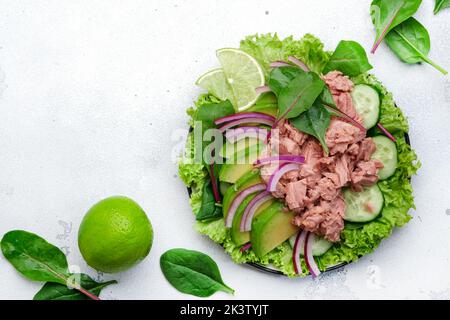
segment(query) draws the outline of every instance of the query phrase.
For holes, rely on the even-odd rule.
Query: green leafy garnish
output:
[[[204,184],[203,189],[201,205],[200,210],[196,214],[196,220],[202,221],[218,219],[223,217],[222,208],[219,206],[217,206],[214,195],[213,190],[211,186],[211,179],[208,179]]]
[[[47,282],[36,294],[32,300],[90,300],[87,296],[74,289],[72,289],[64,285],[56,283]],[[86,274],[78,274],[72,276],[76,277],[80,277],[80,285],[87,290],[88,290],[93,294],[97,296],[99,295],[102,289],[109,285],[118,283],[114,280],[103,282],[99,282],[95,281]]]
[[[200,297],[208,297],[218,291],[222,291],[228,293],[233,294],[234,290],[227,286],[223,281],[217,265],[212,258],[205,254],[197,251],[178,248],[166,251],[160,258],[160,266],[164,275],[171,285],[175,287],[178,291]]]
[[[373,0],[371,6],[371,17],[376,30],[376,37],[371,53],[374,53],[385,37],[392,29],[415,14],[421,4],[422,0]]]
[[[291,120],[291,124],[299,130],[312,136],[316,137],[321,144],[326,154],[328,154],[329,150],[325,140],[325,135],[328,127],[330,123],[330,113],[321,105],[315,104],[305,112],[298,117]]]
[[[76,278],[69,271],[66,257],[62,251],[58,248],[37,235],[26,231],[18,230],[14,230],[5,234],[1,241],[1,248],[4,256],[16,269],[20,273],[30,280],[46,282],[59,284],[61,286],[71,286],[83,294],[91,299],[99,300],[95,293],[73,282]],[[45,289],[46,292],[50,289]]]
[[[436,0],[435,4],[434,13],[435,15],[441,11],[442,9],[449,8],[450,6],[450,0]]]
[[[399,59],[408,64],[414,64],[422,62],[426,62],[434,67],[442,73],[445,74],[448,72],[428,58],[428,54],[430,50],[430,39],[428,31],[422,24],[412,17],[395,27],[392,31],[388,33],[385,39],[386,43]]]
[[[322,73],[327,73],[331,71],[338,70],[349,76],[356,76],[360,74],[364,73],[373,68],[368,61],[367,55],[363,47],[358,43],[354,41],[347,41],[343,40],[339,42],[339,43],[330,59],[324,69]]]

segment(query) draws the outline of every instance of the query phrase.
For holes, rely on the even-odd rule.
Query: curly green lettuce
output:
[[[405,135],[408,131],[408,122],[400,109],[396,107],[392,94],[373,75],[363,74],[351,79],[356,84],[367,84],[378,90],[381,99],[380,114],[380,122],[397,138],[398,160],[398,166],[394,175],[388,179],[378,183],[385,199],[385,205],[382,212],[378,218],[366,224],[347,223],[341,235],[341,241],[316,260],[321,271],[341,263],[349,263],[355,261],[360,257],[373,251],[383,239],[389,237],[395,227],[400,227],[407,223],[411,218],[408,212],[411,208],[415,208],[410,178],[415,174],[420,166],[415,153],[405,141]],[[300,40],[295,40],[291,37],[281,40],[275,35],[252,35],[241,41],[240,48],[256,58],[267,74],[269,70],[269,62],[277,60],[285,60],[289,55],[293,55],[302,60],[315,72],[320,73],[330,57],[330,52],[323,51],[323,45],[320,40],[311,35],[306,35]],[[225,228],[223,219],[210,222],[197,222],[195,227],[198,232],[207,236],[217,243],[223,246],[226,251],[236,263],[254,262],[264,265],[272,265],[288,276],[292,277],[296,276],[292,261],[292,249],[288,242],[282,244],[262,258],[258,258],[251,249],[241,252],[231,239],[229,230]],[[194,213],[198,212],[201,202],[201,194],[206,175],[206,170],[203,165],[192,163],[193,152],[192,137],[189,137],[186,147],[186,153],[179,165],[179,174],[186,186],[192,189],[190,202]],[[221,101],[209,94],[202,94],[193,108],[188,109],[188,114],[193,118],[198,107],[204,104]],[[302,276],[307,275],[308,271],[302,260]]]

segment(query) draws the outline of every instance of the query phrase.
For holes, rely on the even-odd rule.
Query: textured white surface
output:
[[[176,130],[185,128],[187,117],[184,112],[200,92],[193,84],[198,76],[216,65],[215,50],[221,47],[238,46],[239,40],[248,34],[276,31],[282,36],[293,35],[300,37],[307,32],[318,35],[331,50],[342,39],[357,39],[368,51],[375,36],[369,16],[369,0],[277,1],[200,0],[142,1],[94,0],[14,1],[0,0],[0,67],[1,71],[0,124],[0,236],[12,229],[24,229],[35,232],[68,251],[69,262],[94,276],[80,256],[76,242],[78,225],[88,208],[103,197],[120,194],[132,197],[147,211],[155,230],[154,246],[148,258],[130,271],[104,278],[116,278],[120,284],[105,289],[101,297],[108,299],[192,298],[179,293],[166,282],[159,269],[159,256],[170,247],[185,247],[200,250],[212,256],[220,266],[225,281],[237,291],[234,297],[219,293],[212,297],[220,299],[413,298],[450,298],[450,162],[450,133],[450,81],[428,65],[408,66],[403,64],[383,45],[370,59],[375,68],[374,72],[395,95],[396,100],[410,120],[412,143],[422,161],[423,167],[413,181],[417,205],[413,220],[404,228],[396,231],[376,252],[341,270],[327,274],[318,280],[304,279],[292,280],[262,273],[245,266],[235,265],[220,248],[194,231],[186,190],[177,176],[177,166],[171,159],[171,149],[178,143]],[[450,70],[450,9],[436,16],[432,15],[433,1],[425,1],[417,15],[430,32],[432,43],[431,58]],[[1,256],[0,261],[0,299],[30,299],[42,284],[25,281]]]

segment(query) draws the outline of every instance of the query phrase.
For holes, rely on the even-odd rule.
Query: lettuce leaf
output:
[[[379,186],[385,196],[385,206],[379,218],[366,224],[355,224],[347,223],[342,233],[342,241],[334,246],[317,260],[320,270],[324,270],[331,266],[341,263],[348,263],[356,260],[360,257],[373,251],[383,239],[389,237],[395,227],[400,227],[407,223],[411,218],[408,212],[410,208],[415,208],[410,179],[420,167],[416,154],[406,142],[404,134],[408,132],[408,122],[400,109],[396,107],[392,94],[373,75],[363,74],[351,79],[356,84],[367,84],[378,90],[381,99],[380,122],[397,137],[398,159],[398,167],[394,175],[386,180],[379,182]],[[281,41],[277,35],[266,34],[250,36],[241,41],[241,49],[255,57],[263,67],[267,74],[269,70],[269,63],[276,60],[285,60],[289,54],[301,59],[314,71],[320,73],[330,57],[330,53],[323,51],[323,45],[318,39],[308,34],[297,42],[291,36]],[[243,252],[232,242],[229,231],[225,227],[223,219],[210,222],[197,221],[195,225],[196,230],[221,245],[236,263],[254,262],[265,265],[272,265],[288,276],[295,277],[292,259],[292,249],[288,242],[282,244],[262,258],[258,258],[251,249]],[[201,202],[202,187],[206,179],[206,168],[202,165],[192,163],[193,152],[192,137],[190,136],[187,141],[185,157],[179,163],[179,174],[187,186],[192,190],[190,202],[194,213],[198,212]],[[199,106],[213,102],[221,102],[210,94],[204,94],[199,97],[194,107],[188,109],[188,113],[193,119]],[[302,276],[307,275],[308,271],[302,258]]]
[[[240,44],[240,49],[246,52],[255,58],[260,64],[264,70],[266,78],[270,71],[269,63],[279,60],[287,61],[288,56],[294,56],[302,61],[313,71],[320,74],[331,56],[331,52],[324,51],[324,45],[319,39],[310,34],[306,34],[301,40],[296,40],[291,36],[281,40],[276,33],[274,34],[257,35],[247,36]]]

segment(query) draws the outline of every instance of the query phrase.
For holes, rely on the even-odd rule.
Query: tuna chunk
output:
[[[325,137],[326,143],[330,150],[330,154],[332,155],[345,153],[349,146],[356,143],[360,141],[365,138],[365,133],[360,129],[352,124],[336,119],[332,119],[331,121]]]
[[[304,202],[306,195],[306,186],[303,181],[297,181],[295,182],[291,182],[287,184],[286,191],[286,202],[290,210],[297,211],[303,208],[304,206]]]
[[[337,107],[343,112],[356,120],[359,120],[359,116],[357,115],[350,92],[352,91],[354,86],[352,81],[348,77],[343,75],[341,71],[333,71],[323,76],[323,79],[330,90],[334,101]]]
[[[371,160],[369,161],[362,161],[358,163],[356,169],[351,173],[351,177],[352,189],[356,191],[363,191],[363,187],[367,186],[371,186],[377,182],[379,177],[377,175],[379,168],[383,168],[383,164],[376,160]]]
[[[376,146],[372,138],[365,138],[361,143],[358,152],[357,159],[360,160],[366,161],[370,160],[370,159],[372,155],[376,150]]]

